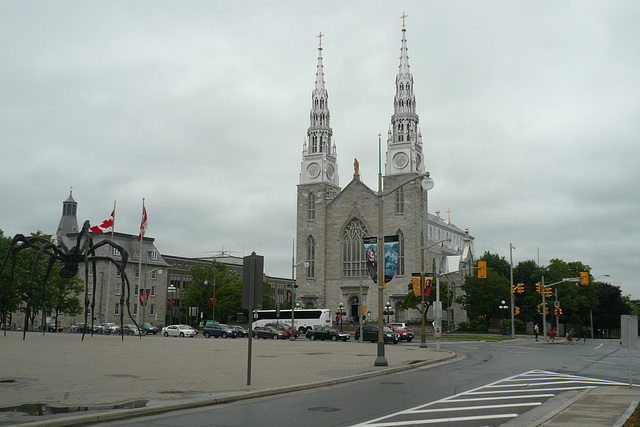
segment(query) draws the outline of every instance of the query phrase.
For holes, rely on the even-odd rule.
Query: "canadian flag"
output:
[[[108,219],[104,221],[100,225],[91,227],[90,231],[101,234],[103,233],[107,233],[113,231],[114,221],[114,215],[115,211],[114,209]]]
[[[141,241],[144,236],[146,230],[148,226],[146,209],[143,205],[142,223],[141,221],[140,231],[138,239],[138,241]]]

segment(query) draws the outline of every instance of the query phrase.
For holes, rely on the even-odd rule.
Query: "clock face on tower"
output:
[[[307,168],[307,173],[310,178],[315,178],[319,176],[321,170],[320,166],[316,163],[311,163]]]
[[[334,173],[335,173],[334,169],[332,165],[328,165],[326,171],[326,175],[329,180],[330,180],[334,177]]]
[[[408,162],[408,157],[405,153],[401,152],[396,154],[393,158],[393,164],[399,169],[401,169],[407,166]]]

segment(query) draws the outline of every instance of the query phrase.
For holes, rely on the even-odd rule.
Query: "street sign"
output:
[[[441,336],[442,330],[441,321],[439,320],[434,320],[433,322],[434,334],[436,338],[439,338]]]
[[[554,306],[556,307],[554,308],[559,308],[560,306],[560,305],[559,301],[555,301]]]

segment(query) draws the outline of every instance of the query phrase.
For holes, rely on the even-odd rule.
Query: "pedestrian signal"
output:
[[[518,315],[520,314],[520,308],[516,306],[515,309],[515,314]]]
[[[362,307],[362,312],[365,313],[366,313],[367,309],[367,305],[365,304],[363,304]]]
[[[588,272],[581,272],[580,275],[580,281],[581,285],[588,285],[589,283],[589,276]]]
[[[486,261],[478,261],[478,278],[486,278],[487,276],[487,265]]]
[[[524,292],[524,284],[522,283],[518,283],[517,286],[517,291],[520,295],[521,294]]]

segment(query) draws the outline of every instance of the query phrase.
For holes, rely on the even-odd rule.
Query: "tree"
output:
[[[616,329],[620,328],[620,316],[624,314],[630,314],[631,312],[629,305],[622,296],[621,288],[608,283],[599,283],[597,286],[597,297],[600,303],[596,310],[593,311],[594,319],[594,328],[606,330]]]
[[[492,317],[500,317],[503,315],[499,307],[502,300],[506,301],[509,296],[509,280],[499,274],[491,268],[487,267],[487,279],[481,279],[476,276],[467,276],[461,287],[465,294],[457,300],[467,312],[470,319],[482,319],[485,323],[485,330],[488,331]]]

